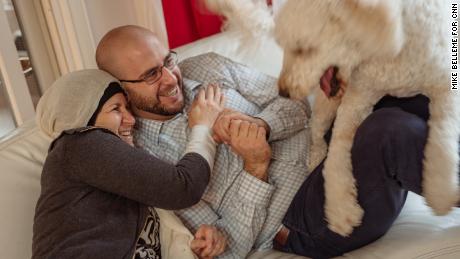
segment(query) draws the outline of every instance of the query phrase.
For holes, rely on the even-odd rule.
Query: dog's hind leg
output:
[[[423,194],[428,205],[433,209],[435,214],[440,215],[447,214],[457,203],[459,199],[459,177],[458,173],[459,167],[459,147],[460,125],[460,111],[457,106],[460,102],[459,94],[452,91],[428,95],[430,99],[430,118],[428,122],[429,130],[427,142],[425,148],[425,157],[423,165],[424,170],[423,175]]]
[[[311,145],[309,155],[308,168],[309,166],[309,172],[313,171],[320,163],[325,157],[327,152],[327,145],[324,139],[324,136],[330,127],[337,113],[337,109],[340,104],[341,100],[340,98],[334,99],[328,99],[322,91],[318,88],[315,94],[315,99],[312,114],[310,121],[311,135]]]
[[[343,97],[342,102],[338,110],[328,154],[324,165],[323,174],[325,182],[325,213],[329,228],[333,231],[343,236],[350,235],[354,227],[359,226],[364,212],[357,202],[357,190],[352,170],[351,150],[355,133],[358,127],[372,111],[373,106],[381,96],[366,90],[349,87]]]

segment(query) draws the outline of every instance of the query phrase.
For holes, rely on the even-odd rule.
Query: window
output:
[[[43,89],[49,86],[55,79],[58,76],[59,72],[49,57],[53,57],[46,46],[44,35],[47,35],[46,30],[46,26],[41,26],[39,14],[43,16],[40,1],[36,0],[26,1],[0,0],[0,32],[2,36],[0,43],[0,138],[4,136],[25,122],[34,119],[35,109]],[[34,59],[34,55],[39,58]]]

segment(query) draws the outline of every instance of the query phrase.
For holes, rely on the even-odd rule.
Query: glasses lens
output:
[[[175,68],[178,62],[177,54],[176,53],[171,51],[165,59],[164,62],[163,66],[156,69],[152,69],[144,78],[143,80],[148,84],[153,84],[159,80],[161,78],[162,74],[163,67],[168,68],[166,69],[171,70]]]
[[[144,81],[149,84],[153,84],[154,83],[161,78],[161,72],[162,68],[158,68],[160,69],[154,69],[152,70],[145,76]]]

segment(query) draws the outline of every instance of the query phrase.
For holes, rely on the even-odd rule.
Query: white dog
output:
[[[259,8],[265,0],[206,0],[212,9],[227,16],[230,21],[241,19],[237,23],[247,31],[269,28],[271,23],[277,41],[284,51],[284,64],[279,80],[280,94],[294,98],[299,98],[317,92],[311,122],[312,134],[311,167],[316,166],[329,151],[323,170],[326,196],[325,212],[330,230],[347,237],[360,222],[364,212],[357,202],[357,191],[353,175],[350,153],[356,129],[372,111],[374,104],[386,94],[398,97],[409,97],[420,93],[429,97],[430,118],[428,122],[429,131],[423,164],[423,194],[428,205],[439,215],[447,214],[459,199],[458,173],[459,163],[460,107],[459,92],[450,91],[449,72],[449,25],[449,1],[445,0],[287,0],[273,21],[267,23],[268,8]],[[336,118],[328,152],[322,136]],[[348,85],[341,98],[327,98],[320,88],[331,96]],[[251,8],[256,8],[259,12],[251,12]]]

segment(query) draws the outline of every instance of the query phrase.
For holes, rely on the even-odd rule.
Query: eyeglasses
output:
[[[155,83],[162,77],[163,69],[164,68],[165,68],[171,71],[175,68],[178,62],[177,53],[173,51],[169,51],[168,55],[165,58],[162,66],[153,68],[146,72],[142,78],[137,80],[119,80],[120,82],[139,83],[144,82],[150,85],[154,84]]]

